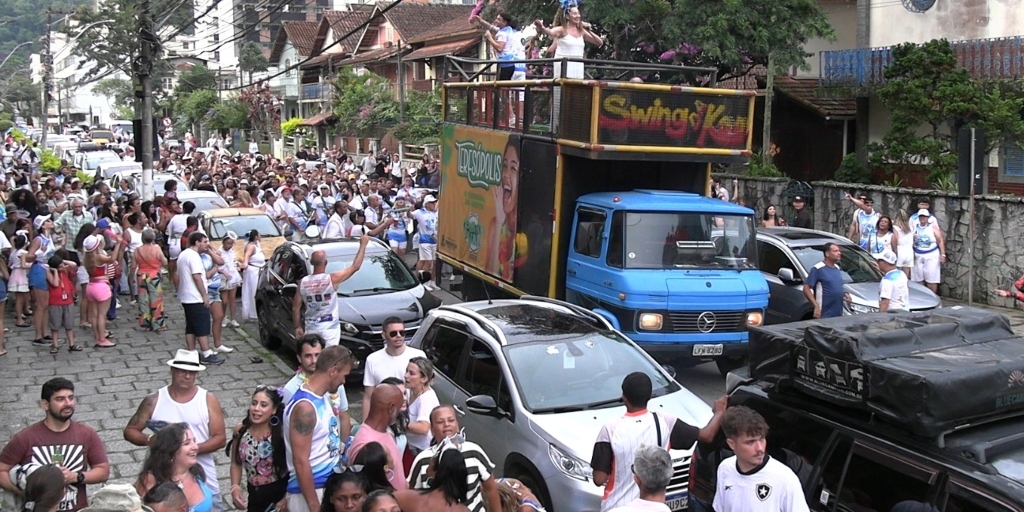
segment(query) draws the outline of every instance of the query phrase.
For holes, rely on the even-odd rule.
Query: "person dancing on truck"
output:
[[[490,225],[489,233],[488,256],[486,262],[488,272],[501,277],[504,281],[512,281],[514,268],[525,262],[526,252],[526,234],[517,234],[518,203],[520,158],[519,137],[513,135],[508,138],[502,161],[502,175],[500,185],[491,187],[494,197],[494,205],[495,216]]]

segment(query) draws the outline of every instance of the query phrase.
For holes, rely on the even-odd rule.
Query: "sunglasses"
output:
[[[335,466],[333,472],[336,474],[342,474],[348,472],[356,473],[360,473],[364,470],[364,465],[355,465],[347,466],[343,464],[339,464]]]
[[[394,338],[395,337],[400,337],[398,336],[404,337],[407,331],[403,330],[393,330],[388,333],[390,337]]]

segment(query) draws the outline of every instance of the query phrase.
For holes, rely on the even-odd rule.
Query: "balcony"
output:
[[[984,80],[1008,80],[1024,78],[1024,36],[1016,37],[969,40],[953,42],[952,47],[960,67],[967,69],[973,78]],[[892,60],[891,47],[827,51],[819,53],[820,67],[819,83],[823,88],[871,88],[880,86],[885,84],[884,70]]]
[[[328,82],[321,82],[310,84],[301,84],[299,102],[331,102],[334,98],[334,85]]]

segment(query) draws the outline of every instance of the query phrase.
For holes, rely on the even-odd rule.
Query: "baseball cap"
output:
[[[38,230],[46,221],[51,219],[51,215],[39,215],[34,218],[33,224],[35,229]]]
[[[435,196],[427,194],[429,195],[425,196],[423,201],[424,203],[437,202],[437,198]]]
[[[796,196],[792,199],[794,203],[799,202],[804,202],[804,198],[801,196]]]
[[[929,216],[930,218],[930,212],[926,209],[921,209],[917,212],[918,216]]]
[[[875,259],[881,261],[885,261],[891,265],[895,265],[897,261],[896,255],[892,251],[886,250],[880,253],[874,254]]]
[[[104,218],[102,218],[96,223],[97,228],[102,229],[106,229],[110,227],[110,223],[108,219]]]

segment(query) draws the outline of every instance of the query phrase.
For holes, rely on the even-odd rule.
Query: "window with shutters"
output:
[[[1002,148],[1000,155],[1000,177],[1000,182],[1020,183],[1024,182],[1024,149],[1016,144],[1012,143],[1007,143]]]

